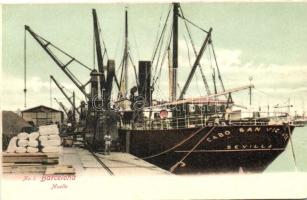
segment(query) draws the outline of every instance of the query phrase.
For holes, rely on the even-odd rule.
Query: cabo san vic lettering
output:
[[[285,141],[289,138],[289,134],[284,132],[280,128],[270,127],[241,127],[237,129],[239,134],[259,134],[263,133],[272,134],[280,134],[284,141]],[[261,144],[246,144],[232,145],[228,145],[227,144],[226,149],[230,150],[231,149],[271,149],[273,145],[269,144],[263,144],[259,143]],[[210,143],[216,140],[221,140],[219,139],[225,138],[227,139],[232,137],[233,132],[230,130],[223,130],[212,134],[206,138],[206,141]]]

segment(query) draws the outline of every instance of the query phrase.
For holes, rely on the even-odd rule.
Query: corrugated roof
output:
[[[26,109],[21,111],[22,113],[27,112],[39,112],[39,111],[43,112],[48,111],[55,112],[59,112],[63,113],[62,111],[49,107],[42,105],[40,105],[38,106]]]

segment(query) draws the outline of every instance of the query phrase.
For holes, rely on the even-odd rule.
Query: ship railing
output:
[[[232,119],[226,119],[222,117],[224,113],[219,113],[219,115],[204,116],[194,115],[187,116],[183,117],[179,117],[150,119],[144,119],[138,122],[131,121],[123,123],[124,122],[120,122],[119,126],[123,129],[153,130],[175,129],[194,128],[208,126],[208,127],[217,126],[230,126],[228,125],[237,126],[246,126],[257,125],[259,126],[268,125],[288,123],[289,122],[285,117],[285,115],[276,115],[269,117],[252,117]]]

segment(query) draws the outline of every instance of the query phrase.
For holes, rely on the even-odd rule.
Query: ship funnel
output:
[[[145,105],[146,106],[150,106],[151,102],[151,61],[139,61],[139,84],[138,91],[139,95],[144,97]]]

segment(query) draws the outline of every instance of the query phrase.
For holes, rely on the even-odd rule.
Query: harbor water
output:
[[[292,149],[290,140],[284,152],[272,162],[264,172],[264,173],[277,172],[295,172],[296,170],[300,172],[307,172],[307,126],[303,127],[296,127],[292,136],[293,152]]]

